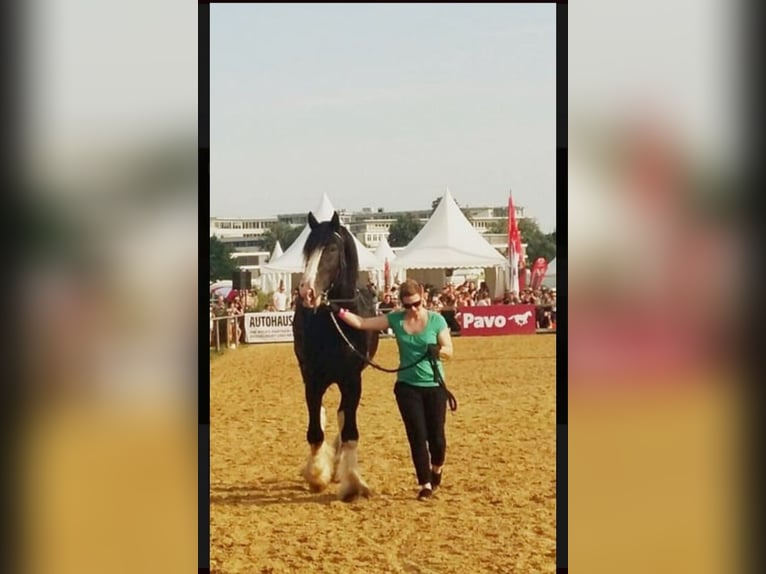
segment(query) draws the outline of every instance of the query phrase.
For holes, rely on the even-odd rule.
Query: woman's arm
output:
[[[448,359],[452,358],[453,354],[453,348],[449,326],[440,331],[437,338],[440,349],[439,355],[440,359]]]
[[[338,312],[338,316],[348,325],[357,329],[364,330],[378,331],[388,329],[389,325],[388,322],[387,315],[380,315],[372,317],[361,317],[343,308]]]

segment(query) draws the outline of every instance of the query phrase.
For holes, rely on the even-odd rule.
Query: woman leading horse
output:
[[[441,314],[425,309],[423,287],[413,280],[407,280],[400,286],[400,299],[405,310],[391,312],[386,315],[365,318],[342,308],[338,315],[344,323],[358,329],[377,332],[390,327],[393,331],[398,345],[401,365],[411,365],[399,371],[394,390],[401,417],[404,424],[420,489],[417,498],[423,500],[430,498],[433,492],[441,483],[442,472],[446,451],[445,421],[447,401],[450,396],[444,384],[444,373],[441,359],[452,358],[453,350],[449,327]],[[417,361],[427,354],[431,361]]]

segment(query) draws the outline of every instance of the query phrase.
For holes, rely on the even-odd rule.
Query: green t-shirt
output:
[[[399,351],[400,366],[411,364],[423,356],[429,344],[437,344],[438,335],[443,329],[448,328],[446,321],[439,313],[428,311],[428,318],[425,328],[417,334],[409,334],[403,328],[405,311],[395,311],[387,314],[388,323],[396,338]],[[398,373],[398,380],[415,386],[432,387],[440,385],[435,378],[430,362],[426,359],[414,366]],[[442,378],[444,378],[444,372],[441,359],[437,362]]]

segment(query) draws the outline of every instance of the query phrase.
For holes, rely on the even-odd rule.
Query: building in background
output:
[[[277,222],[285,223],[293,227],[303,227],[306,223],[306,212],[298,212],[263,218],[250,218],[238,217],[230,218],[210,217],[210,236],[214,235],[233,249],[238,257],[250,256],[248,261],[242,260],[244,266],[260,265],[262,257],[262,235]],[[412,214],[424,225],[432,213],[431,209],[412,211],[386,211],[382,208],[364,208],[358,212],[339,210],[341,221],[358,240],[369,249],[374,250],[384,237],[388,238],[390,226],[403,214]],[[507,205],[496,207],[460,207],[476,230],[484,236],[487,241],[501,253],[506,254],[507,248],[507,232],[502,230],[506,227]],[[523,207],[516,206],[516,219],[525,219]],[[492,233],[492,229],[501,231]]]

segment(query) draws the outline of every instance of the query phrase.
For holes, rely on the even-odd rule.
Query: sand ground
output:
[[[211,414],[211,571],[258,573],[403,573],[554,572],[556,523],[555,428],[555,335],[532,335],[482,338],[455,338],[455,358],[446,364],[447,384],[460,403],[456,413],[447,413],[447,458],[442,486],[430,502],[416,501],[417,485],[406,438],[393,395],[393,376],[367,368],[363,375],[363,393],[358,415],[360,470],[373,492],[372,498],[345,503],[336,499],[337,483],[319,495],[311,493],[299,473],[309,451],[305,438],[307,417],[300,378],[291,343],[244,346],[212,357],[210,390]],[[394,340],[383,339],[375,360],[391,368],[398,362]],[[328,414],[336,411],[340,395],[334,385],[324,397]],[[327,433],[332,440],[338,432],[334,415],[329,417]]]

